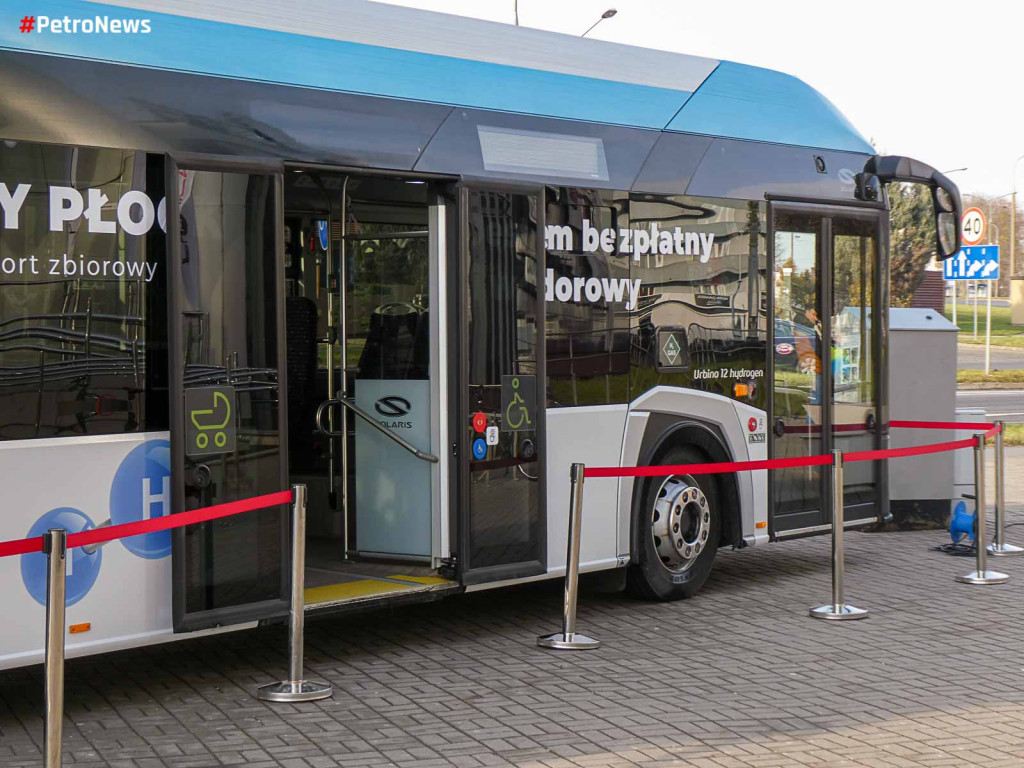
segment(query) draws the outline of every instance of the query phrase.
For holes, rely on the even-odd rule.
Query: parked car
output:
[[[814,328],[799,324],[789,320],[776,318],[774,324],[774,363],[777,369],[801,370],[801,357],[807,357],[807,353],[813,353],[817,348],[817,333]]]

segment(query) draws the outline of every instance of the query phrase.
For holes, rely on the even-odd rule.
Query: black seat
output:
[[[428,378],[429,364],[429,314],[409,305],[393,304],[379,308],[371,314],[369,331],[359,362],[359,377],[366,379],[399,380]]]
[[[312,461],[316,410],[318,406],[316,387],[318,307],[309,297],[288,297],[285,302],[286,320],[286,356],[289,453],[293,466],[300,467]]]

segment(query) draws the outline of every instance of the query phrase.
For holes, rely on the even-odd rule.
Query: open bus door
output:
[[[169,289],[171,504],[175,513],[287,489],[286,411],[282,236],[282,167],[263,162],[214,162],[200,158],[166,158]],[[177,632],[260,619],[288,612],[289,509],[275,507],[174,530],[172,553],[173,625]]]
[[[458,283],[466,292],[460,303],[459,389],[454,426],[461,488],[459,551],[462,580],[467,585],[539,575],[546,571],[545,394],[544,199],[542,189],[488,185],[465,185],[460,188],[461,278]]]

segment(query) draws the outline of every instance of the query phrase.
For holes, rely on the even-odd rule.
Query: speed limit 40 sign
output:
[[[983,213],[978,207],[972,207],[965,211],[962,218],[962,240],[964,245],[969,246],[977,245],[981,243],[984,237],[986,228],[986,221]]]

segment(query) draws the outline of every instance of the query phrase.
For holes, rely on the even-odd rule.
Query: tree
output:
[[[909,306],[916,290],[924,278],[925,268],[935,252],[936,230],[933,205],[930,190],[923,184],[892,183],[887,188],[890,205],[890,302],[892,306]]]

